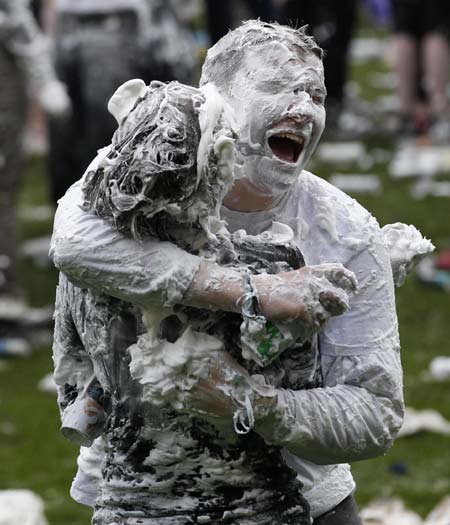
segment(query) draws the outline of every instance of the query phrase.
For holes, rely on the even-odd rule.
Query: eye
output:
[[[300,93],[305,91],[305,87],[302,85],[299,86],[293,90],[293,92],[295,95],[299,95]]]
[[[325,96],[323,95],[318,94],[314,94],[312,97],[312,99],[314,103],[319,105],[323,105],[325,101]]]

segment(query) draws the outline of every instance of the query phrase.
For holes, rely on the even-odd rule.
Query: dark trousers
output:
[[[394,28],[397,33],[406,33],[418,39],[422,38],[425,34],[436,32],[441,33],[448,37],[450,36],[450,7],[449,3],[441,0],[391,0]]]
[[[362,525],[357,506],[353,495],[350,495],[337,506],[333,509],[325,514],[313,520],[313,525]]]

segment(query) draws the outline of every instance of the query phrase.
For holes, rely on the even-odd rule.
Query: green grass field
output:
[[[5,368],[0,371],[0,489],[17,488],[28,488],[40,494],[46,502],[46,513],[51,525],[85,525],[90,522],[90,511],[72,502],[69,496],[69,486],[75,471],[76,449],[59,435],[59,418],[55,401],[51,395],[37,391],[37,381],[52,369],[51,350],[46,347],[38,350],[29,358],[3,361]],[[354,464],[353,469],[358,485],[357,498],[360,505],[382,496],[397,496],[403,498],[409,507],[425,516],[444,495],[450,494],[450,437],[433,434],[420,434],[410,438],[399,439],[390,452],[384,457]],[[439,290],[425,287],[412,276],[398,292],[398,310],[405,375],[405,396],[407,405],[419,409],[434,408],[450,420],[450,383],[432,383],[424,381],[422,374],[432,357],[449,354],[450,326],[450,296]],[[384,184],[384,194],[357,199],[378,218],[380,224],[398,221],[415,224],[428,237],[432,239],[438,249],[450,246],[450,201],[445,198],[428,198],[417,202],[409,196],[409,182],[396,182],[389,179],[386,164],[378,164],[370,171],[381,176]],[[28,262],[21,265],[23,279],[32,305],[41,306],[53,301],[57,275],[55,271],[37,269]],[[41,160],[32,160],[27,163],[20,199],[20,206],[44,204],[48,202],[45,174],[45,163]],[[364,94],[372,98],[380,93],[367,84],[368,73],[385,70],[385,64],[374,62],[353,68],[353,77],[361,84]],[[22,222],[22,238],[32,238],[51,231],[51,221]],[[367,147],[392,150],[393,139],[379,138],[370,142]],[[326,177],[332,172],[329,167],[316,165],[316,174]],[[405,464],[405,474],[393,474],[391,466],[397,463]]]

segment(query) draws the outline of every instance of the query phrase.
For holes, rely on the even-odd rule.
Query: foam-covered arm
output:
[[[79,394],[84,390],[94,373],[92,361],[81,340],[73,320],[70,302],[71,298],[68,288],[67,280],[62,275],[57,289],[55,309],[55,322],[53,346],[54,378],[57,389],[59,407],[62,417],[66,408],[73,403]]]
[[[324,387],[299,391],[278,389],[276,403],[267,416],[257,419],[255,428],[267,441],[285,447],[289,452],[316,463],[329,464],[360,460],[383,454],[392,444],[402,423],[404,406],[403,401],[402,374],[394,293],[389,257],[380,232],[374,229],[369,249],[364,249],[348,263],[348,267],[354,271],[359,280],[359,293],[351,298],[349,311],[343,315],[330,319],[319,338]]]
[[[144,308],[157,304],[169,306],[179,302],[190,285],[198,269],[201,259],[187,253],[170,243],[152,239],[138,242],[117,232],[112,225],[94,215],[84,211],[80,208],[82,201],[81,182],[77,182],[60,201],[55,217],[54,228],[50,253],[57,268],[68,276],[73,283],[81,287],[90,288],[132,303]]]
[[[4,45],[16,60],[18,66],[23,72],[29,92],[40,99],[46,109],[50,112],[60,114],[69,110],[70,102],[63,85],[58,81],[52,62],[49,41],[39,28],[29,8],[29,2],[25,0],[1,0],[0,7],[3,11],[3,16],[0,22],[0,38]]]
[[[139,242],[120,233],[112,225],[95,215],[81,209],[82,199],[82,180],[72,186],[60,202],[56,213],[50,253],[57,268],[68,276],[73,283],[81,287],[90,288],[137,305],[145,309],[158,305],[171,306],[178,303],[227,311],[239,311],[238,302],[244,291],[244,284],[242,274],[233,269],[221,267],[186,252],[171,243],[149,238]],[[298,304],[302,299],[302,293],[293,296],[293,280],[280,281],[280,276],[265,276],[266,283],[257,281],[257,288],[262,297],[276,297],[282,299],[286,294],[286,300],[268,301],[263,302],[263,313],[269,318],[302,318],[303,311]],[[93,168],[109,150],[105,147],[91,166]],[[308,276],[298,275],[299,280],[308,283]],[[344,268],[341,279],[347,280]],[[330,283],[325,279],[329,292]],[[275,287],[278,293],[271,294]],[[332,268],[328,273],[334,273]]]
[[[62,422],[61,431],[65,438],[77,445],[90,446],[94,440],[103,432],[109,408],[109,394],[106,394],[98,378],[98,372],[91,358],[89,347],[99,349],[102,344],[96,344],[96,337],[104,338],[104,333],[112,330],[111,323],[106,327],[99,323],[97,319],[90,317],[86,320],[85,314],[86,310],[85,295],[84,291],[76,288],[61,273],[58,286],[55,309],[55,324],[53,350],[54,370],[54,379],[57,387],[58,399]],[[91,334],[85,328],[86,324],[90,326]],[[87,340],[94,341],[91,345],[86,344]]]

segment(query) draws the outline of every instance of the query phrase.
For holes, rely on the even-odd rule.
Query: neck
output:
[[[269,210],[275,206],[279,200],[280,197],[264,193],[247,179],[243,178],[235,181],[231,189],[227,194],[223,201],[224,206],[229,209],[234,211],[249,212],[253,212]]]

